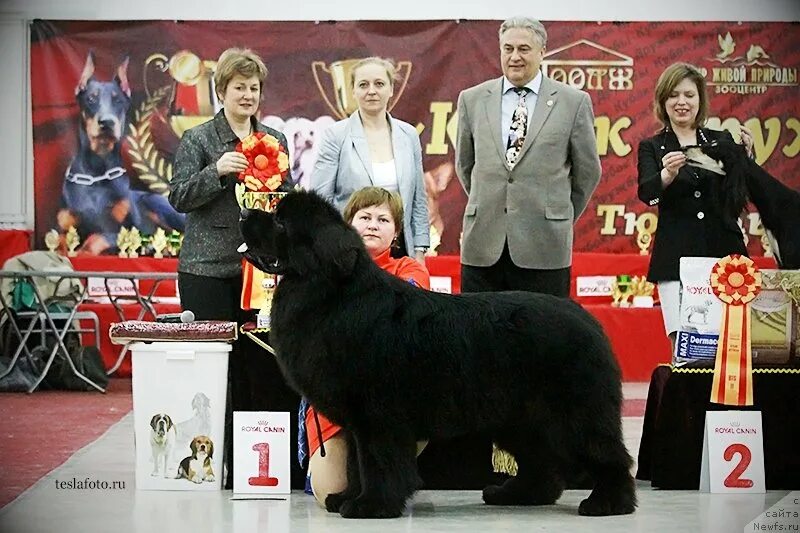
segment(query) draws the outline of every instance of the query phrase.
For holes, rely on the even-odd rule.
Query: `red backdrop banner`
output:
[[[457,96],[461,90],[500,74],[497,21],[343,22],[320,23],[303,22],[41,21],[32,22],[31,69],[37,243],[57,224],[66,201],[62,193],[66,171],[79,155],[79,130],[88,118],[76,102],[76,89],[92,52],[95,79],[108,81],[121,74],[130,88],[131,99],[120,143],[123,164],[137,201],[167,191],[174,151],[184,129],[207,119],[218,107],[209,78],[220,52],[231,46],[249,46],[263,57],[269,69],[260,111],[262,121],[283,130],[289,140],[294,175],[306,186],[315,156],[314,143],[323,128],[354,110],[344,83],[352,60],[374,55],[393,58],[399,65],[392,114],[417,126],[421,134],[433,233],[440,254],[457,254],[465,196],[453,170]],[[588,91],[592,99],[603,178],[583,217],[576,223],[576,251],[636,252],[636,236],[656,224],[655,212],[636,198],[636,149],[639,141],[659,130],[651,109],[655,81],[664,67],[678,60],[694,63],[706,72],[711,100],[710,127],[730,129],[736,139],[740,123],[754,132],[756,159],[771,173],[794,188],[800,188],[797,158],[800,147],[800,103],[797,74],[800,61],[800,31],[791,23],[661,22],[603,23],[558,21],[545,23],[550,35],[543,68],[548,76]],[[742,219],[752,254],[762,254],[758,217],[754,214]]]

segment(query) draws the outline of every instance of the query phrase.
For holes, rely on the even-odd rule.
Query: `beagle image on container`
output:
[[[213,450],[214,446],[210,438],[204,435],[199,435],[193,438],[190,447],[192,452],[191,456],[184,458],[180,463],[178,470],[178,478],[185,478],[195,483],[201,483],[204,481],[213,482],[215,479],[212,467]]]
[[[169,477],[167,471],[167,464],[171,455],[176,439],[176,429],[170,416],[164,413],[155,414],[151,419],[150,424],[150,439],[152,454],[153,470],[151,474],[153,476],[161,475],[166,478]]]

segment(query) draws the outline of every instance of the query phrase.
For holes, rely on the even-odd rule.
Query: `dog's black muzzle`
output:
[[[278,275],[284,273],[284,268],[280,261],[276,256],[266,252],[251,248],[246,242],[241,244],[237,250],[246,260],[265,273]],[[242,208],[240,212],[240,224],[252,214],[253,210]]]

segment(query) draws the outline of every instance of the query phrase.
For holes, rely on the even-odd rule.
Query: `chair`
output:
[[[32,361],[32,350],[27,346],[33,334],[39,334],[39,345],[33,349],[42,348],[48,355],[43,369],[28,392],[33,392],[44,379],[57,356],[64,358],[75,375],[99,391],[105,392],[104,388],[95,383],[78,370],[63,341],[69,333],[94,333],[94,345],[99,348],[100,338],[99,318],[94,312],[77,310],[79,304],[85,299],[86,291],[79,279],[75,276],[68,260],[50,252],[32,251],[8,260],[0,277],[0,299],[5,316],[11,323],[11,327],[20,343],[2,377],[10,373],[22,352]],[[22,332],[16,322],[20,318],[29,320]],[[92,322],[93,328],[82,327],[80,320]],[[56,339],[54,345],[47,345],[49,335]]]

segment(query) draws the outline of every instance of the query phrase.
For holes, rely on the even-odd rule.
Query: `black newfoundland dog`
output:
[[[715,142],[703,147],[703,151],[715,160],[721,161],[726,172],[726,185],[730,183],[729,189],[741,189],[755,206],[760,215],[763,225],[769,233],[774,246],[774,254],[780,269],[800,269],[800,191],[792,189],[767,172],[748,156],[742,146],[731,142]]]
[[[283,275],[272,303],[270,336],[280,367],[290,385],[345,431],[348,444],[348,489],[326,498],[326,509],[353,518],[385,518],[401,516],[406,502],[420,484],[416,468],[416,441],[481,432],[490,434],[497,445],[515,456],[519,473],[500,486],[485,487],[482,500],[495,505],[553,505],[564,489],[564,474],[578,467],[589,472],[595,487],[578,508],[581,515],[609,515],[633,513],[636,503],[634,483],[630,470],[632,462],[622,440],[620,372],[601,326],[577,304],[551,296],[519,292],[475,294],[456,296],[425,291],[382,271],[368,256],[361,239],[332,206],[313,193],[299,192],[287,195],[272,213],[243,210],[240,225],[246,246],[243,256],[264,272]]]

